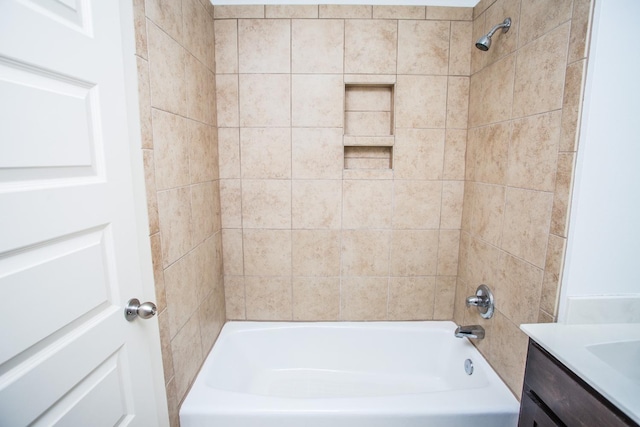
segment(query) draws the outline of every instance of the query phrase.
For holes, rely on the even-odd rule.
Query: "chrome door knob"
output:
[[[148,319],[152,317],[157,313],[157,309],[156,305],[152,302],[146,302],[141,304],[139,300],[135,298],[129,300],[125,309],[125,318],[129,321],[133,321],[137,317],[144,319]]]

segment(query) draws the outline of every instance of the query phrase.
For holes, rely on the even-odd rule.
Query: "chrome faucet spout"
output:
[[[455,336],[458,338],[462,338],[466,337],[470,339],[483,339],[485,336],[485,331],[483,327],[479,325],[467,325],[465,326],[459,326],[455,331]]]

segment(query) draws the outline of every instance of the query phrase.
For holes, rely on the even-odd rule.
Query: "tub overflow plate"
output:
[[[467,375],[472,375],[474,369],[472,360],[470,359],[466,359],[464,363],[464,368]]]

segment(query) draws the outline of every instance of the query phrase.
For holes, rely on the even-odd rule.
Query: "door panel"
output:
[[[149,242],[141,240],[135,213],[145,209],[144,200],[135,200],[135,178],[142,181],[141,164],[136,164],[137,174],[132,173],[133,152],[140,151],[130,140],[125,71],[133,59],[133,44],[131,22],[122,22],[122,16],[132,15],[129,1],[79,0],[0,0],[0,343],[0,425],[17,426],[30,425],[163,426],[168,424],[162,377],[157,319],[125,321],[124,307],[129,298],[153,299],[151,265],[142,264],[141,259],[149,260]]]

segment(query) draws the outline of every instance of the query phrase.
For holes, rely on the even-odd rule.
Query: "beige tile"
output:
[[[327,5],[321,4],[319,7],[319,17],[323,19],[329,18],[350,19],[361,19],[372,18],[372,6],[368,5]]]
[[[495,350],[493,352],[495,358],[493,363],[498,373],[518,399],[521,393],[524,375],[528,342],[528,337],[519,329],[519,325],[511,322],[499,312],[496,315],[495,324],[493,328]]]
[[[505,117],[511,117],[512,109],[514,102],[514,87],[515,55],[509,55],[485,68],[471,77],[469,101],[469,125],[472,127],[504,121]],[[540,65],[530,64],[536,70]],[[520,67],[520,59],[518,59],[518,67]],[[522,102],[516,98],[516,102]]]
[[[145,0],[133,0],[133,7],[134,28],[135,34],[135,48],[136,55],[146,60],[148,58],[147,51],[147,38],[146,23]]]
[[[290,19],[309,18],[318,18],[318,5],[265,5],[265,18],[286,18]]]
[[[201,340],[199,327],[198,316],[194,315],[189,320],[182,330],[172,339],[172,354],[174,365],[176,392],[177,396],[184,396],[197,373],[203,360],[203,355],[201,349]]]
[[[392,236],[391,243],[390,274],[393,276],[436,276],[438,253],[438,230],[394,230]]]
[[[464,325],[464,312],[466,308],[465,305],[464,298],[461,296],[466,294],[466,292],[462,292],[462,288],[466,290],[466,285],[461,281],[463,280],[458,280],[456,287],[456,297],[453,303],[453,321],[459,325]]]
[[[286,180],[243,180],[242,187],[242,219],[244,228],[263,228],[286,229],[291,228],[291,182]]]
[[[198,313],[199,317],[200,329],[202,348],[202,354],[207,355],[212,347],[222,328],[225,322],[226,318],[224,294],[224,289],[221,287],[211,294],[202,304]]]
[[[198,183],[218,179],[218,149],[217,138],[215,128],[195,121],[187,121],[187,127],[189,158],[190,183]]]
[[[476,73],[486,66],[488,57],[485,52],[479,50],[479,49],[472,47],[471,49],[470,68],[471,66],[470,73],[472,75]],[[475,44],[475,41],[488,32],[490,28],[485,28],[489,25],[494,25],[492,24],[486,24],[486,14],[483,14],[473,20],[471,41]]]
[[[344,230],[342,234],[342,276],[388,276],[389,270],[390,232],[385,230]]]
[[[190,254],[183,257],[165,269],[164,273],[165,281],[165,287],[169,318],[169,323],[170,335],[173,339],[187,322],[193,313],[194,308],[198,306],[197,283],[197,276],[194,267],[194,262],[195,258]]]
[[[520,117],[542,112],[558,109],[562,107],[564,82],[567,53],[567,46],[570,28],[570,23],[566,23],[551,32],[546,34],[518,51],[518,56],[515,79],[513,113],[514,117]]]
[[[340,279],[336,277],[309,277],[299,278],[293,277],[293,320],[298,321],[332,321],[339,320],[340,312]]]
[[[550,227],[551,233],[555,234],[559,236],[567,237],[571,193],[574,171],[575,157],[575,153],[559,153],[558,157],[555,192],[554,195]]]
[[[192,247],[192,237],[191,239],[192,228],[190,210],[190,189],[185,187],[158,192],[158,203],[160,227],[162,237],[163,259],[163,265],[166,267],[188,252]]]
[[[509,154],[509,142],[511,138],[511,124],[508,122],[483,127],[470,130],[467,149],[467,166],[470,170],[471,176],[475,181],[494,184],[506,184]]]
[[[553,315],[557,314],[559,294],[566,244],[566,239],[554,235],[550,235],[547,249],[540,304],[540,309],[545,311]]]
[[[152,259],[153,273],[155,288],[155,295],[156,297],[155,302],[159,313],[163,312],[167,306],[162,257],[161,235],[157,233],[150,236],[150,242]]]
[[[388,320],[429,320],[433,319],[435,289],[435,277],[392,277],[389,282]]]
[[[242,320],[246,319],[245,310],[245,295],[244,276],[225,276],[224,281],[225,304],[226,316],[228,320]]]
[[[393,150],[393,164],[394,174],[396,179],[441,179],[442,173],[444,152],[445,132],[441,129],[398,129]]]
[[[152,23],[148,23],[147,27],[148,35],[149,61],[149,73],[151,93],[151,105],[162,110],[183,115],[187,114],[186,93],[185,58],[185,50],[174,40],[159,28]]]
[[[178,2],[170,0],[145,0],[145,11],[147,18],[151,20],[156,25],[180,44],[182,41],[182,23],[183,19],[181,2]]]
[[[158,190],[162,190],[176,187],[186,185],[190,183],[189,169],[189,156],[188,133],[187,128],[188,120],[176,115],[159,110],[153,109],[154,159],[156,174],[156,185]]]
[[[471,53],[472,45],[468,40],[473,40],[472,32],[473,28],[472,22],[451,22],[451,30],[449,56],[449,66],[448,75],[457,75],[468,76],[470,72]]]
[[[240,155],[239,128],[218,128],[218,156],[219,174],[221,179],[230,178],[240,178]]]
[[[224,276],[239,276],[244,274],[243,253],[242,230],[236,229],[222,229],[222,236],[223,254]]]
[[[562,110],[562,125],[560,141],[560,151],[576,151],[578,140],[583,97],[584,79],[586,71],[586,60],[582,60],[568,66],[566,70]]]
[[[240,76],[240,127],[290,127],[290,80],[290,75],[247,74]]]
[[[553,199],[553,195],[549,193],[511,188],[507,190],[502,241],[502,248],[514,255],[522,258],[538,267],[544,267],[546,248],[547,244]]]
[[[396,114],[395,122],[397,128],[444,128],[446,117],[447,91],[447,76],[421,76],[399,75],[396,87],[396,98],[395,102]]]
[[[303,127],[343,127],[344,88],[342,75],[323,75],[315,74],[313,75],[292,75],[291,103],[292,113],[292,126]]]
[[[292,281],[291,277],[245,277],[246,299],[246,316],[248,320],[292,320]]]
[[[448,82],[447,100],[446,127],[449,129],[466,129],[468,121],[468,112],[469,78],[465,77],[449,77]]]
[[[341,225],[342,205],[342,181],[338,180],[294,180],[292,183],[292,227],[296,229],[339,229]]]
[[[427,6],[426,19],[433,20],[440,20],[463,21],[471,21],[473,18],[473,8],[467,7],[453,7],[431,6]]]
[[[473,16],[474,20],[478,18],[486,9],[494,3],[495,3],[495,0],[480,0],[473,9]]]
[[[393,134],[391,112],[389,111],[346,111],[344,115],[345,119],[344,129],[345,135],[352,136],[388,136]]]
[[[452,129],[447,129],[445,140],[444,154],[443,179],[457,180],[461,180],[465,178],[465,159],[467,140],[467,134],[466,130]]]
[[[193,270],[194,280],[195,278],[196,295],[197,301],[201,304],[214,292],[218,290],[218,286],[222,277],[222,268],[218,266],[217,253],[217,243],[218,239],[215,237],[211,237],[195,247],[187,256],[193,258],[190,265]],[[195,310],[194,306],[191,310]]]
[[[291,276],[291,230],[266,230],[262,229],[258,230],[244,229],[243,234],[244,268],[244,272],[246,276]]]
[[[442,194],[442,183],[438,181],[407,181],[395,180],[393,184],[394,188],[393,203],[393,228],[398,229],[435,229],[439,228]]]
[[[214,6],[214,15],[215,19],[236,18],[265,18],[264,10],[266,8],[262,5],[225,5],[217,6]]]
[[[441,184],[443,185],[442,194],[442,204],[440,220],[440,229],[461,229],[463,208],[464,190],[465,181],[445,181]]]
[[[381,5],[379,6],[373,5],[373,19],[398,19],[402,20],[409,19],[425,19],[426,13],[426,8],[423,6],[389,6]]]
[[[292,177],[295,179],[338,179],[342,178],[343,163],[344,163],[342,139],[342,129],[338,128],[292,128]]]
[[[290,20],[263,19],[240,19],[238,23],[238,57],[240,73],[289,73],[291,60],[290,48],[291,44]]]
[[[292,73],[343,73],[344,34],[344,22],[340,20],[294,20],[292,22]]]
[[[345,73],[383,74],[396,74],[397,43],[397,22],[392,20],[346,20],[345,25]]]
[[[509,158],[507,174],[508,185],[518,187],[544,191],[553,191],[555,186],[556,166],[560,133],[561,117],[561,111],[555,111],[549,113],[532,116],[522,119],[513,121],[513,131],[509,149]]]
[[[214,23],[214,32],[215,48],[216,74],[221,73],[238,73],[238,52],[237,29],[237,20],[233,19],[231,20],[216,20]]]
[[[341,290],[341,312],[340,314],[341,320],[383,320],[387,318],[388,280],[386,277],[381,278],[377,277],[350,277],[342,279]]]
[[[381,111],[392,112],[393,86],[387,85],[351,85],[345,85],[345,111],[370,111],[383,112]]]
[[[479,184],[475,186],[474,201],[471,222],[471,231],[475,235],[494,245],[499,245],[506,237],[502,236],[503,223],[505,212],[505,188],[500,186],[486,185]]]
[[[159,230],[159,225],[158,210],[155,177],[155,169],[153,156],[154,154],[153,150],[143,150],[143,156],[147,209],[149,225],[149,235],[156,234]]]
[[[589,0],[575,0],[573,3],[573,9],[571,25],[571,31],[569,43],[568,63],[572,63],[580,59],[586,58],[588,53],[588,48],[589,20],[594,1]]]
[[[242,178],[257,179],[282,179],[291,177],[291,132],[289,128],[242,128],[240,131],[240,147],[242,163]]]
[[[209,110],[208,95],[208,85],[210,85],[210,79],[214,78],[213,74],[197,59],[189,54],[185,54],[185,61],[186,85],[187,111],[187,117],[205,123],[211,123],[211,111]]]
[[[142,148],[149,149],[153,149],[152,123],[151,108],[150,82],[149,77],[149,65],[147,61],[136,56],[137,68],[139,104],[141,136],[141,144]]]
[[[184,46],[202,63],[211,70],[215,69],[214,48],[214,23],[212,18],[207,12],[199,0],[182,0]]]
[[[216,214],[215,208],[217,203],[214,200],[214,185],[211,181],[205,183],[197,184],[191,186],[191,205],[192,227],[192,241],[194,245],[201,242],[211,235],[214,231],[214,218]]]
[[[175,378],[172,377],[167,383],[165,387],[167,396],[167,403],[169,415],[169,422],[170,427],[179,427],[179,406],[180,398],[176,394]]]
[[[222,228],[242,228],[242,206],[241,195],[242,197],[241,183],[239,179],[221,179],[220,184],[221,214]]]
[[[539,313],[537,323],[553,323],[555,322],[555,318],[550,314],[540,309]]]
[[[239,127],[239,89],[238,76],[234,75],[216,74],[215,78],[216,84],[217,125],[222,128],[227,127]]]
[[[167,309],[162,311],[158,311],[158,324],[160,336],[162,360],[163,364],[163,369],[165,384],[169,382],[174,376],[171,346],[171,339],[169,327],[169,315]]]
[[[323,277],[340,275],[340,231],[334,230],[293,230],[292,239],[292,268],[294,276],[319,276]]]
[[[475,207],[475,192],[476,184],[471,181],[466,181],[464,189],[463,205],[462,220],[462,224],[461,229],[466,231],[470,233],[472,230],[473,219],[473,215]]]
[[[437,260],[437,272],[438,276],[453,276],[457,275],[458,265],[460,230],[440,230],[439,237]]]
[[[343,182],[343,228],[391,228],[392,206],[392,195],[393,189],[391,181],[375,180],[348,180]]]
[[[397,74],[440,75],[446,75],[448,71],[450,34],[450,23],[445,21],[429,21],[399,20],[398,25],[398,59]],[[374,5],[374,15],[376,9]]]
[[[454,276],[448,277],[440,276],[436,278],[433,320],[453,320],[454,302],[456,291],[456,277]]]
[[[469,241],[468,251],[466,255],[467,259],[466,278],[469,284],[478,287],[479,284],[486,284],[495,292],[497,289],[501,263],[501,259],[504,254],[504,252],[480,239],[471,237]],[[475,287],[470,295],[475,293]],[[460,258],[462,263],[462,256]]]
[[[535,39],[549,32],[570,19],[572,15],[572,0],[537,0],[533,1],[522,1],[521,14],[519,46],[523,46]]]

